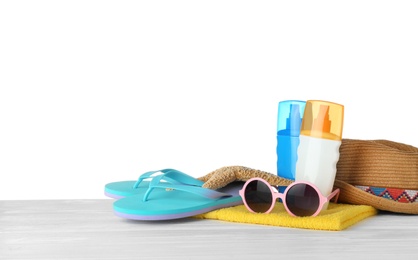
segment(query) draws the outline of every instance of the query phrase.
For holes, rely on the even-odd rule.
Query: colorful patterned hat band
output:
[[[381,210],[411,214],[418,214],[418,205],[417,201],[418,187],[418,148],[406,144],[385,140],[365,140],[343,139],[340,148],[340,156],[337,165],[337,172],[334,186],[340,189],[339,202],[358,205],[369,205]],[[292,181],[267,172],[241,166],[230,166],[218,169],[203,176],[199,179],[205,182],[204,187],[213,189],[217,189],[224,186],[233,181],[245,181],[254,177],[260,177],[267,180],[271,185],[284,186],[289,185]]]

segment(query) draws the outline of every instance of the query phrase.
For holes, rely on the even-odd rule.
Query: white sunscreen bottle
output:
[[[336,166],[339,159],[339,149],[341,144],[344,114],[344,106],[339,104],[320,100],[308,100],[305,107],[299,139],[298,153],[298,157],[296,165],[295,180],[309,182],[315,185],[325,197],[330,195],[333,189],[336,172]],[[323,210],[327,209],[328,203],[323,208]]]

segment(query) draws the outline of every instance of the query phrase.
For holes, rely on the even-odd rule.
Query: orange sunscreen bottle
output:
[[[342,136],[344,113],[344,106],[339,104],[326,101],[316,100],[308,100],[305,107],[299,139],[298,154],[298,159],[296,165],[295,181],[306,181],[311,183],[318,187],[323,196],[327,196],[332,193],[336,172],[336,165],[339,159],[339,149],[341,144]],[[327,209],[328,202],[323,209]]]

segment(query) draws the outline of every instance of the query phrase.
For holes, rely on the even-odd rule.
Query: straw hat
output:
[[[370,205],[377,209],[387,211],[410,214],[418,214],[418,148],[409,145],[386,140],[365,140],[343,139],[340,148],[340,156],[337,165],[337,171],[335,179],[334,188],[340,188],[339,202],[343,203],[359,205]],[[289,185],[292,181],[267,172],[242,166],[229,166],[220,168],[199,178],[206,183],[202,186],[206,188],[217,189],[225,186],[229,183],[235,181],[245,181],[254,177],[261,177],[268,181],[271,185],[282,186]]]
[[[334,186],[340,188],[340,192],[339,201],[345,203],[366,205],[370,205],[378,209],[388,211],[411,214],[418,214],[418,148],[405,144],[387,140],[365,140],[343,139],[340,148],[340,156],[337,165],[337,171]]]

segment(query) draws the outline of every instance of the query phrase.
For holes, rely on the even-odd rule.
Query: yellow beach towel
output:
[[[272,212],[268,214],[260,213],[254,213],[250,212],[242,205],[226,208],[216,210],[195,216],[195,218],[221,220],[225,221],[276,226],[298,228],[319,230],[336,231],[344,230],[345,229],[364,219],[377,214],[378,210],[370,206],[364,205],[354,205],[329,203],[328,209],[322,211],[317,217],[294,217],[288,214],[282,203],[276,203],[275,207]]]

